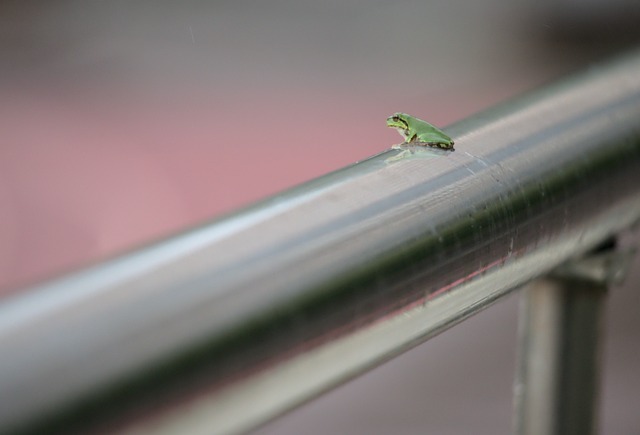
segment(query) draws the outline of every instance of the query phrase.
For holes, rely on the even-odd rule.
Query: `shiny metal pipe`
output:
[[[458,123],[446,130],[456,141],[456,152],[428,150],[394,160],[399,151],[393,149],[275,196],[241,212],[132,253],[33,288],[0,304],[0,430],[52,431],[94,427],[198,433],[242,432],[388,359],[469,316],[523,284],[638,221],[640,214],[640,53],[631,56],[542,89]]]

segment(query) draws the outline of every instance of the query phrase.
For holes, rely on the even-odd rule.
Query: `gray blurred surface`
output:
[[[623,1],[610,2],[612,14],[598,15],[599,5],[547,2],[542,7],[531,3],[485,0],[474,2],[338,2],[233,2],[203,3],[55,2],[47,4],[13,1],[0,3],[0,89],[4,102],[0,119],[4,140],[0,144],[0,199],[9,207],[0,207],[0,270],[5,286],[33,279],[112,254],[243,203],[258,196],[287,186],[385,148],[396,136],[377,133],[386,115],[396,110],[410,111],[441,124],[450,122],[637,41],[636,12]],[[264,434],[301,433],[393,433],[490,434],[510,432],[511,388],[515,360],[516,298],[511,298],[376,370],[257,431]],[[603,434],[640,434],[640,375],[640,322],[638,318],[640,273],[635,266],[624,288],[612,290],[609,304],[603,396]],[[96,160],[115,162],[105,176],[105,190],[96,190],[95,171],[85,159],[86,171],[58,190],[46,191],[53,181],[42,177],[56,161],[78,154],[72,139],[104,145]],[[253,160],[218,148],[213,155],[200,153],[201,144],[188,135],[196,123],[215,126],[206,131],[206,144],[232,143],[220,131],[243,132],[249,118],[260,127],[260,140],[273,160],[266,166],[263,153]],[[171,126],[184,141],[174,155],[156,145],[159,136],[135,132],[135,125]],[[69,194],[84,186],[96,204],[112,205],[97,216],[73,212],[85,197]],[[259,174],[259,182],[245,180],[220,168],[233,166],[243,157],[243,174]],[[288,148],[289,137],[307,137],[312,144],[304,151]],[[129,166],[121,159],[108,160],[104,148],[138,158]],[[74,131],[80,126],[94,128],[84,136],[57,134],[66,128]],[[222,111],[196,114],[203,99]],[[161,121],[148,107],[162,107],[168,113]],[[41,140],[22,131],[45,129]],[[218,186],[241,186],[231,196]],[[112,173],[127,181],[126,187],[114,184]],[[24,126],[18,131],[13,116],[17,112]],[[114,112],[132,122],[110,118]],[[152,165],[159,154],[168,160]],[[296,174],[275,182],[281,173]],[[73,173],[74,164],[59,171]],[[14,156],[24,151],[26,157],[18,161]],[[118,201],[109,194],[118,188]],[[217,159],[219,166],[202,164]],[[114,130],[127,134],[109,137]]]

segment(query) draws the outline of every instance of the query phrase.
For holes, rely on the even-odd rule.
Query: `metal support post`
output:
[[[526,288],[522,301],[519,337],[520,343],[520,358],[515,388],[517,420],[517,433],[523,435],[549,435],[594,434],[598,432],[598,404],[600,377],[604,306],[608,287],[622,279],[630,258],[629,254],[614,252],[611,245],[577,261],[572,261],[560,267],[549,276],[538,280]]]

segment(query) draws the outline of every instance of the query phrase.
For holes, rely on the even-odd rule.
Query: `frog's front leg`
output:
[[[418,144],[417,139],[417,134],[413,134],[411,137],[407,137],[404,142],[403,142],[399,144],[394,144],[391,149],[406,149],[408,146],[412,145],[416,145]]]

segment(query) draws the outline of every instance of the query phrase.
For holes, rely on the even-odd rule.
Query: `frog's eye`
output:
[[[393,116],[392,119],[395,122],[399,122],[400,120],[401,119],[397,116]]]

